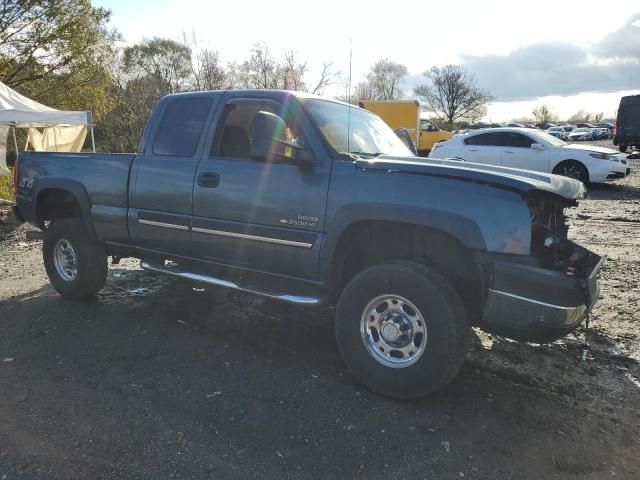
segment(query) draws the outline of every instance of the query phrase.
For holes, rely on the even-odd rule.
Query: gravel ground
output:
[[[0,225],[0,479],[179,478],[260,478],[597,479],[640,479],[640,411],[639,285],[640,281],[640,163],[633,161],[633,175],[613,184],[592,186],[590,198],[570,212],[570,238],[609,258],[601,274],[601,296],[592,316],[591,350],[587,361],[581,361],[582,332],[548,345],[521,344],[476,331],[473,345],[460,375],[444,390],[422,401],[392,401],[371,393],[355,382],[341,361],[333,338],[332,311],[295,307],[221,289],[205,288],[143,273],[132,260],[110,268],[107,286],[93,303],[76,303],[63,300],[50,288],[42,264],[39,241],[27,239],[28,226]]]

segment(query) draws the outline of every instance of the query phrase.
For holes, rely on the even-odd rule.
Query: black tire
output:
[[[45,233],[43,243],[43,256],[45,268],[51,283],[56,291],[65,298],[76,300],[83,300],[91,298],[102,289],[105,283],[107,274],[107,258],[103,244],[92,241],[87,234],[82,221],[78,218],[53,221]],[[61,260],[56,261],[57,250],[59,245],[62,250],[69,252],[68,246],[71,247],[71,258],[75,259],[72,263],[76,266],[65,271]]]
[[[337,305],[335,330],[338,347],[346,364],[357,379],[372,390],[389,397],[404,399],[426,396],[442,388],[452,380],[461,367],[469,347],[470,327],[462,300],[445,278],[426,266],[415,262],[402,261],[396,263],[376,265],[361,272],[351,280],[343,292]],[[361,321],[368,327],[365,309],[378,297],[391,294],[410,301],[417,309],[426,326],[424,338],[425,346],[415,363],[401,367],[391,367],[384,364],[370,352],[366,338],[361,329]]]
[[[588,171],[585,166],[581,163],[577,161],[573,160],[567,160],[560,163],[554,168],[553,173],[555,174],[564,176],[578,180],[582,182],[586,185],[589,181],[589,175]]]
[[[627,149],[627,145],[620,145],[619,148],[620,152],[625,153],[626,153]]]

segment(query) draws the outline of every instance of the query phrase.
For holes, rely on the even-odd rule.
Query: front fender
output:
[[[336,212],[331,224],[331,228],[326,237],[321,252],[321,278],[329,278],[331,265],[340,239],[348,227],[360,222],[373,221],[381,222],[385,221],[432,228],[446,233],[456,238],[468,249],[484,251],[488,248],[480,227],[472,220],[460,215],[428,208],[410,207],[399,205],[362,204],[352,204],[341,208]]]

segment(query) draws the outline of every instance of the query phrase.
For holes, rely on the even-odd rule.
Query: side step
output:
[[[140,263],[140,267],[145,270],[169,275],[190,280],[238,290],[252,293],[264,296],[273,299],[295,304],[316,305],[320,303],[320,297],[304,296],[300,296],[288,294],[280,294],[264,290],[244,287],[235,282],[204,274],[189,272],[181,270],[178,266],[156,265],[143,260]]]

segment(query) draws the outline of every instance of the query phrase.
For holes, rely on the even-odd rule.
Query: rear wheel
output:
[[[567,160],[569,161],[564,161],[557,165],[553,171],[554,174],[560,175],[568,177],[579,180],[585,184],[587,184],[589,180],[589,175],[587,170],[585,166],[579,162],[572,160]]]
[[[619,148],[620,152],[625,153],[627,150],[627,145],[620,145]]]
[[[51,283],[56,291],[65,298],[77,300],[86,299],[94,296],[105,284],[107,273],[107,260],[104,245],[93,241],[89,238],[80,219],[66,219],[52,222],[46,231],[43,243],[43,257],[46,271]]]
[[[345,362],[356,378],[371,389],[384,395],[396,398],[410,398],[428,395],[444,387],[458,372],[468,351],[470,328],[462,301],[446,279],[422,264],[404,261],[395,263],[373,266],[360,273],[347,285],[339,301],[336,314],[336,335],[337,343]]]

